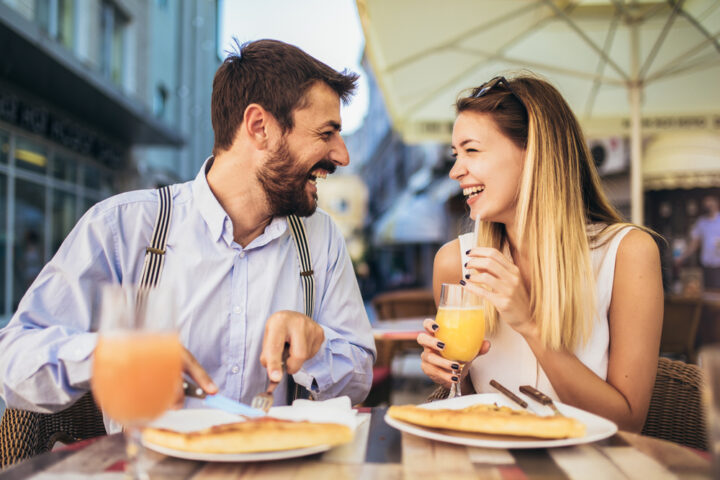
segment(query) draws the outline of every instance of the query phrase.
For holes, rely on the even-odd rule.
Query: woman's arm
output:
[[[620,429],[637,432],[641,430],[646,417],[656,373],[663,314],[663,295],[659,254],[656,244],[648,233],[633,229],[621,241],[617,254],[611,304],[608,312],[610,336],[608,373],[606,382],[598,377],[569,352],[549,351],[540,345],[536,338],[527,338],[529,343],[560,399],[564,402],[603,416],[617,423]]]

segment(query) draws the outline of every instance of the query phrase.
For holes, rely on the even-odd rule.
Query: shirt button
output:
[[[245,256],[245,252],[243,251],[242,250],[239,254],[240,258],[244,258]]]
[[[239,371],[239,367],[236,365],[232,367],[231,371],[233,374],[237,374]]]
[[[241,313],[241,307],[237,305],[233,307],[233,312],[237,314]]]

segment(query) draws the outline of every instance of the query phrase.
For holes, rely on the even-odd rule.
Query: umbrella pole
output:
[[[641,102],[642,84],[639,71],[639,37],[638,26],[635,22],[630,28],[631,52],[630,66],[631,70],[631,81],[629,85],[629,97],[631,120],[631,162],[630,166],[631,208],[631,221],[637,225],[644,225],[644,202],[642,184],[642,143],[641,120]]]
[[[630,167],[631,199],[631,221],[635,224],[640,225],[644,225],[644,201],[642,183],[642,139],[640,103],[641,89],[639,82],[634,82],[631,86],[629,92],[631,119],[631,163]]]

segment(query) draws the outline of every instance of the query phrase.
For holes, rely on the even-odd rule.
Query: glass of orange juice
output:
[[[129,476],[140,479],[148,478],[140,462],[141,450],[140,431],[143,426],[166,411],[176,399],[181,385],[182,367],[182,348],[177,331],[174,327],[174,303],[171,296],[155,290],[151,291],[129,286],[105,285],[101,289],[99,302],[96,309],[99,325],[99,338],[94,354],[91,384],[94,397],[105,414],[122,425],[126,438],[128,460],[126,470]]]
[[[459,379],[466,363],[472,361],[478,354],[484,341],[485,329],[485,322],[484,303],[482,298],[460,285],[456,284],[442,284],[439,305],[436,320],[439,327],[435,334],[436,338],[444,343],[446,347],[440,352],[444,358],[457,362],[460,366]],[[452,384],[448,398],[461,396],[459,381]]]

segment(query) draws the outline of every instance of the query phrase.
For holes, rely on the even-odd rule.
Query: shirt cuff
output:
[[[312,357],[304,362],[303,366],[293,377],[294,381],[314,393],[325,391],[328,387],[332,385],[332,376],[330,359],[333,353],[329,350],[329,344],[335,339],[340,337],[337,333],[323,325],[320,325],[324,332],[324,339],[317,353]]]

